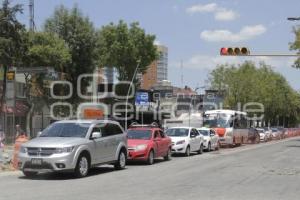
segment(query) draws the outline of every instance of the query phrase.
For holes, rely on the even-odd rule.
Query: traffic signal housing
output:
[[[245,56],[250,55],[250,52],[248,48],[244,47],[222,47],[220,50],[220,55],[223,56]]]

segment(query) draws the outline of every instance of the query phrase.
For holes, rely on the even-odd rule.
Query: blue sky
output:
[[[156,34],[158,42],[169,48],[169,78],[174,85],[182,86],[180,75],[181,74],[180,61],[183,61],[184,85],[188,85],[193,88],[200,86],[207,85],[206,81],[209,73],[217,64],[226,63],[241,63],[246,58],[226,57],[219,56],[219,48],[225,46],[247,46],[254,53],[290,53],[288,44],[293,41],[294,37],[292,31],[292,27],[300,23],[287,21],[286,18],[290,16],[300,16],[300,0],[294,0],[277,1],[273,0],[251,0],[246,1],[230,0],[210,1],[202,0],[147,0],[53,0],[49,1],[35,0],[35,22],[38,29],[41,29],[45,19],[52,15],[55,8],[62,4],[70,8],[74,5],[77,4],[84,14],[88,16],[97,28],[112,22],[118,22],[121,18],[127,22],[139,21],[141,26],[145,29],[147,33]],[[300,71],[291,67],[294,58],[255,57],[246,59],[257,62],[264,61],[273,67],[277,71],[283,74],[295,89],[300,90]],[[28,0],[16,0],[12,2],[24,3],[24,14],[21,19],[24,23],[28,24]]]

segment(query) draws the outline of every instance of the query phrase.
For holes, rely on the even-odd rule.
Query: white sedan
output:
[[[186,155],[186,156],[190,156],[191,151],[192,152],[198,152],[200,155],[203,151],[203,144],[204,140],[202,135],[198,132],[196,128],[188,127],[176,127],[172,128],[169,128],[166,132],[167,135],[171,138],[172,142],[172,153],[182,153]]]
[[[220,145],[219,141],[219,137],[213,129],[202,127],[204,128],[199,128],[198,131],[203,135],[204,139],[204,148],[206,151],[217,150],[219,149]]]

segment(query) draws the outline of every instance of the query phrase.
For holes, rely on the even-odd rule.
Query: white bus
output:
[[[238,146],[245,142],[247,142],[248,138],[249,124],[247,118],[247,113],[239,111],[229,110],[209,110],[211,111],[206,111],[204,114],[204,121],[203,123],[205,127],[213,128],[218,134],[220,138],[220,145],[223,145]]]

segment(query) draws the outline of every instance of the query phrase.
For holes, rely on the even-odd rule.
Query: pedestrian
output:
[[[17,124],[16,127],[16,140],[19,136],[23,136],[27,137],[27,133],[26,135],[25,131],[22,130],[19,124]]]

